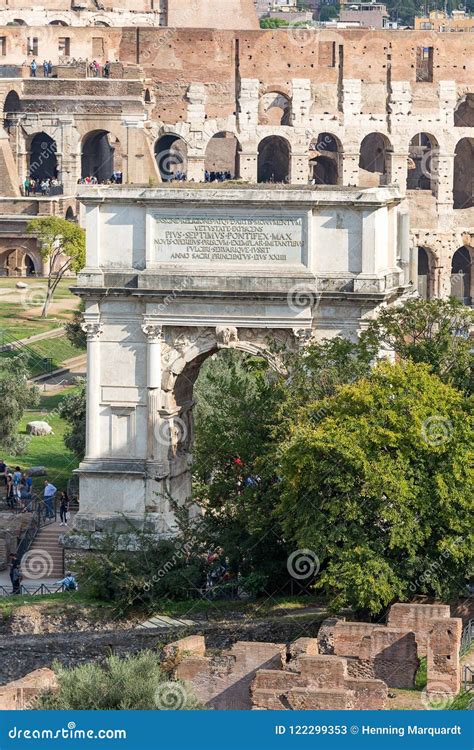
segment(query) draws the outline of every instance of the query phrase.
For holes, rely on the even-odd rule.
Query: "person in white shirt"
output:
[[[54,518],[54,497],[58,489],[46,479],[45,483],[44,492],[45,516],[47,519]]]

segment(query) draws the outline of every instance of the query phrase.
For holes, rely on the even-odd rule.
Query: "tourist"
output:
[[[63,525],[68,526],[69,499],[66,491],[62,491],[60,497],[60,525],[63,526]]]
[[[51,77],[52,75],[53,69],[53,65],[51,60],[49,60],[48,63],[48,77]]]
[[[30,65],[31,77],[36,77],[37,68],[37,64],[35,59],[34,58]]]
[[[48,63],[45,58],[43,65],[43,74],[46,79],[49,75],[49,68]]]
[[[55,513],[54,508],[54,499],[57,489],[54,485],[47,480],[45,480],[44,485],[44,494],[45,518],[48,519],[54,518]]]
[[[15,501],[19,503],[21,496],[21,485],[22,475],[20,467],[16,466],[14,472],[12,476],[13,489],[13,493]]]
[[[31,186],[30,179],[29,177],[26,177],[24,181],[24,193],[26,197],[29,197],[30,193]]]
[[[63,586],[65,591],[74,591],[78,589],[78,585],[74,576],[71,572],[67,572],[64,578],[55,583]]]
[[[13,477],[11,473],[7,473],[7,487],[6,491],[7,495],[6,494],[7,500],[7,507],[13,511],[14,511],[15,507],[15,500],[13,488]]]
[[[106,62],[103,69],[103,75],[105,78],[109,78],[110,76],[110,65],[109,61],[106,61]]]
[[[8,467],[3,459],[0,459],[0,477],[4,486],[8,486],[7,485]]]
[[[21,583],[22,577],[19,562],[16,556],[12,553],[10,556],[10,567],[9,576],[11,581],[12,587],[12,594],[17,595],[21,593]]]

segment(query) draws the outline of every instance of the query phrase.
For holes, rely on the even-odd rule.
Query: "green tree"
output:
[[[27,232],[38,238],[41,256],[43,260],[48,262],[47,288],[41,317],[46,317],[48,309],[57,287],[64,275],[70,272],[77,273],[85,266],[85,233],[83,229],[74,223],[58,217],[51,216],[33,219],[27,224]]]
[[[78,310],[75,311],[71,320],[66,323],[64,327],[67,339],[69,340],[72,345],[80,349],[85,349],[87,346],[87,338],[85,333],[82,328],[83,318],[83,313],[85,308],[84,301],[81,300]]]
[[[21,453],[26,440],[17,434],[19,422],[26,408],[35,408],[39,403],[39,393],[37,387],[28,385],[29,373],[27,365],[27,356],[24,352],[9,360],[8,367],[1,368],[0,373],[0,444],[3,451],[15,454]]]
[[[76,455],[79,460],[83,459],[85,451],[86,435],[86,383],[83,381],[79,383],[79,388],[73,392],[65,396],[60,402],[58,408],[60,416],[68,423],[69,427],[64,440],[66,446]]]
[[[472,401],[430,372],[428,365],[403,362],[394,365],[383,361],[366,377],[338,389],[332,397],[310,403],[297,414],[289,436],[280,448],[283,483],[281,500],[277,511],[287,538],[298,548],[309,548],[320,558],[321,568],[318,583],[336,610],[347,605],[375,615],[396,598],[407,599],[416,591],[446,598],[459,593],[465,584],[472,561],[473,434]]]
[[[102,664],[90,663],[67,669],[56,662],[53,667],[57,677],[58,690],[44,692],[33,704],[33,710],[188,710],[200,708],[190,688],[183,682],[170,680],[160,663],[159,655],[149,650],[144,650],[135,655],[120,657],[114,655],[108,656]]]
[[[232,351],[222,351],[204,364],[194,390],[197,403],[196,414],[194,457],[194,496],[206,511],[198,531],[210,550],[222,548],[234,578],[238,576],[257,594],[265,590],[272,593],[281,587],[287,557],[278,521],[272,514],[276,502],[275,466],[268,457],[272,444],[272,434],[281,392],[281,382],[272,376],[264,360]]]
[[[434,372],[444,381],[468,393],[472,393],[474,385],[474,357],[470,331],[474,323],[474,312],[454,299],[447,300],[435,299],[431,300],[413,299],[402,306],[385,308],[369,326],[362,339],[363,345],[367,345],[373,349],[384,348],[394,351],[398,357],[416,362],[429,364]]]

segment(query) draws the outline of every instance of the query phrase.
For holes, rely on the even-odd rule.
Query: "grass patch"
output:
[[[462,691],[450,702],[446,708],[446,710],[469,710],[474,700],[474,692],[466,692]]]
[[[62,363],[71,358],[79,356],[84,350],[78,348],[72,345],[65,335],[58,337],[37,341],[25,347],[28,357],[28,368],[32,377],[49,372],[60,367]],[[8,351],[0,353],[0,362],[9,360],[17,355],[18,351]]]
[[[415,678],[415,689],[422,691],[426,687],[427,683],[427,660],[425,656],[420,659],[420,664],[416,673]]]
[[[19,456],[5,456],[6,463],[10,466],[18,465],[23,469],[29,468],[33,466],[44,466],[47,472],[48,479],[60,490],[65,489],[74,469],[78,467],[78,461],[75,455],[67,449],[64,443],[64,437],[67,427],[66,423],[57,412],[57,406],[61,399],[76,388],[72,386],[58,394],[42,396],[39,409],[26,411],[20,423],[19,432],[25,434],[27,422],[38,420],[46,420],[53,429],[53,434],[44,436],[31,436],[25,453]],[[43,487],[44,477],[33,478],[33,491],[40,494]]]
[[[285,617],[285,611],[302,610],[308,607],[322,607],[321,601],[309,596],[302,597],[283,597],[269,599],[265,598],[248,601],[220,600],[210,601],[206,599],[187,600],[183,601],[161,600],[157,601],[152,608],[154,612],[168,616],[183,617],[187,615],[192,618],[193,615],[204,615],[209,619],[224,620],[234,615],[239,616],[249,616],[253,618]],[[327,612],[321,615],[321,619],[327,616]],[[314,620],[314,614],[307,615]]]
[[[54,297],[54,302],[70,299],[71,305],[66,309],[61,309],[51,313],[46,319],[39,317],[42,306],[42,295],[47,280],[39,278],[32,279],[6,278],[0,278],[0,345],[7,343],[12,340],[21,339],[52,330],[59,327],[70,318],[79,303],[79,299],[71,293],[69,287],[73,286],[76,278],[72,277],[61,281]],[[28,290],[18,290],[15,285],[20,280],[28,284]]]

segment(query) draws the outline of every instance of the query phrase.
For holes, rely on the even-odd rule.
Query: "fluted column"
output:
[[[155,461],[160,460],[160,442],[159,438],[161,397],[161,359],[163,336],[163,330],[162,325],[153,318],[145,317],[142,326],[142,330],[147,339],[147,393],[148,415],[148,460]]]
[[[101,453],[100,446],[100,427],[99,422],[100,398],[101,378],[100,355],[100,335],[102,332],[102,326],[98,317],[91,318],[85,317],[81,327],[87,336],[87,392],[86,415],[86,450],[85,459],[91,459],[99,457]]]

